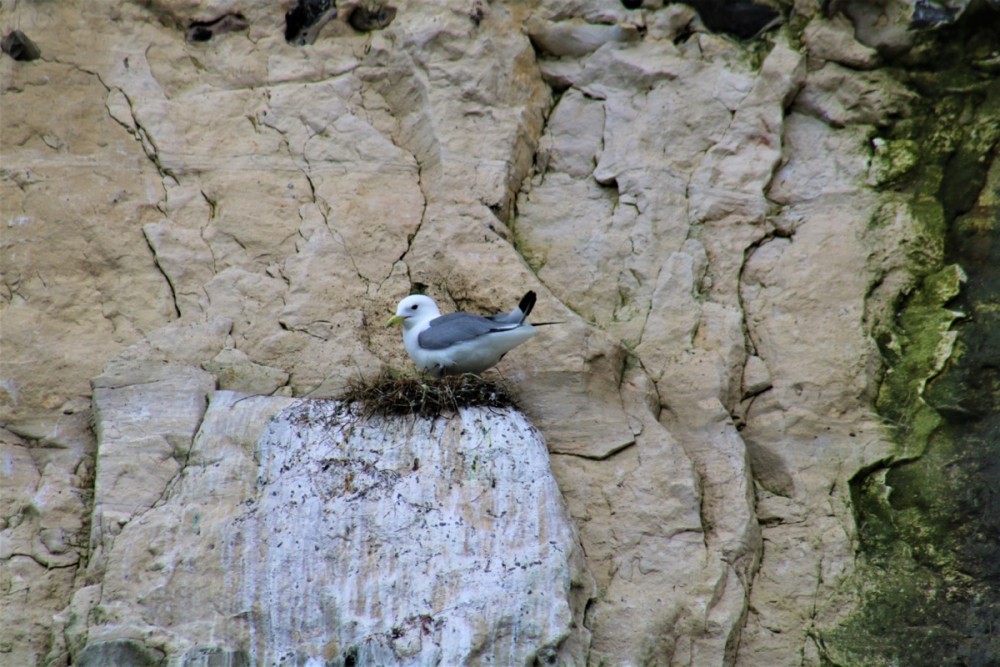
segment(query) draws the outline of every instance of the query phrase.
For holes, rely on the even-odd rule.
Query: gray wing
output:
[[[439,350],[495,332],[513,329],[521,325],[517,322],[503,323],[468,313],[458,312],[441,316],[431,321],[429,327],[418,335],[418,343],[421,348],[429,350]]]

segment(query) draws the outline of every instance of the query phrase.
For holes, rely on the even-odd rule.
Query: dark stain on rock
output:
[[[328,21],[337,16],[337,11],[333,0],[298,0],[296,6],[285,14],[286,25],[285,30],[285,38],[288,43],[301,46],[314,43],[319,32]]]
[[[15,60],[20,61],[32,61],[40,58],[40,50],[38,46],[20,30],[13,30],[4,37],[0,43],[3,52],[6,53]]]
[[[688,0],[684,2],[696,10],[707,28],[712,32],[729,34],[740,39],[751,39],[780,24],[783,20],[782,15],[775,9],[767,4],[745,0]]]
[[[394,19],[397,12],[396,8],[389,6],[372,5],[370,6],[361,5],[354,9],[348,17],[348,23],[357,30],[362,32],[366,32],[383,29],[389,26]]]
[[[185,35],[186,40],[192,42],[206,42],[219,35],[231,32],[238,32],[248,29],[249,23],[241,13],[231,13],[206,21],[191,21]]]

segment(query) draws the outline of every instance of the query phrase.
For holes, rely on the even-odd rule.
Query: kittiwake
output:
[[[458,312],[442,315],[434,300],[424,295],[410,295],[399,303],[396,312],[386,326],[403,323],[403,340],[406,351],[419,370],[438,379],[444,375],[470,373],[478,374],[497,364],[507,352],[536,334],[537,330],[526,320],[536,302],[536,294],[531,290],[522,297],[518,306],[510,312],[484,317],[464,312]]]

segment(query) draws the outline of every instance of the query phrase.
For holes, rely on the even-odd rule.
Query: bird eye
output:
[[[419,305],[415,304],[411,306],[411,310],[415,310],[419,307],[417,306]]]

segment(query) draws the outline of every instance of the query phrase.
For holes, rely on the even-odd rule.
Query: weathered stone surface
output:
[[[287,384],[289,374],[279,369],[252,362],[246,354],[237,349],[223,349],[212,361],[203,363],[202,368],[215,376],[218,380],[219,388],[238,392],[268,396]]]
[[[745,215],[747,243],[753,239],[752,225],[766,213],[763,192],[780,157],[781,115],[805,75],[802,57],[779,45],[769,56],[759,74],[732,65],[732,51],[723,50],[716,60],[682,53],[672,44],[652,41],[633,46],[605,46],[588,58],[575,81],[568,69],[563,75],[576,86],[563,93],[540,143],[540,170],[519,202],[515,233],[522,251],[559,298],[630,344],[655,383],[652,411],[642,401],[626,410],[634,425],[636,445],[615,456],[615,467],[627,466],[630,494],[606,491],[595,507],[566,490],[574,515],[587,522],[580,533],[593,563],[605,552],[612,562],[644,563],[606,580],[594,574],[610,594],[593,605],[593,661],[676,664],[711,664],[731,661],[760,547],[746,449],[728,415],[740,399],[745,344],[740,312],[723,301],[732,300],[745,246],[722,247],[690,238],[692,226]],[[595,515],[616,516],[631,524],[630,506],[664,502],[668,497],[680,513],[662,521],[679,529],[657,555],[647,540],[632,540],[623,526],[608,534],[590,523]],[[653,457],[673,461],[669,468],[695,476],[664,491],[652,492]],[[555,468],[562,478],[604,477],[600,467],[559,460]],[[665,548],[703,564],[697,570],[656,565]],[[628,630],[611,619],[644,607],[659,611]],[[692,612],[709,589],[715,591],[701,613]],[[675,591],[672,604],[664,601],[661,590]],[[723,303],[711,303],[710,293],[719,294]]]
[[[837,4],[838,8],[850,17],[855,26],[858,40],[886,55],[899,56],[909,50],[919,38],[921,31],[931,31],[956,23],[965,16],[969,7],[983,7],[969,0],[949,0],[941,2],[927,2],[920,0],[881,0],[877,2],[868,2],[864,0],[846,0]],[[983,8],[987,12],[995,10],[995,6],[988,3],[989,9]]]
[[[884,363],[872,339],[922,269],[941,261],[943,225],[924,225],[937,184],[913,202],[893,190],[925,174],[920,142],[892,130],[921,101],[878,64],[911,48],[914,3],[836,2],[826,17],[818,3],[797,1],[789,24],[753,46],[704,32],[687,6],[546,0],[532,3],[429,2],[398,5],[394,21],[376,32],[359,32],[338,16],[300,45],[285,42],[284,7],[272,2],[5,4],[0,30],[27,30],[44,57],[28,63],[0,57],[3,100],[0,244],[0,404],[3,462],[0,480],[0,648],[20,665],[96,661],[115,655],[185,664],[263,664],[269,645],[294,654],[348,657],[352,639],[318,632],[321,597],[266,601],[306,584],[294,571],[331,564],[277,538],[260,518],[334,506],[355,512],[320,483],[303,498],[258,494],[257,475],[290,494],[300,477],[268,469],[286,454],[256,445],[265,421],[289,399],[212,393],[218,388],[289,397],[336,395],[351,379],[409,366],[396,332],[381,326],[402,295],[420,289],[449,309],[495,312],[531,288],[540,294],[536,319],[561,321],[506,357],[497,369],[517,388],[527,418],[545,435],[555,474],[586,553],[586,569],[564,550],[557,590],[542,614],[532,568],[493,610],[524,631],[517,651],[481,637],[462,642],[432,633],[465,622],[443,613],[422,645],[422,609],[408,607],[393,639],[387,575],[337,600],[378,600],[382,614],[355,617],[375,652],[423,658],[502,655],[521,662],[547,645],[575,664],[723,665],[820,664],[824,649],[812,637],[839,622],[856,601],[843,585],[855,563],[849,481],[891,450],[870,408]],[[977,161],[958,150],[945,211],[976,206]],[[393,484],[422,473],[405,467],[389,430],[371,429],[386,454],[358,453],[357,480],[393,459]],[[442,462],[459,506],[452,525],[483,527],[464,493],[480,483]],[[190,26],[239,12],[248,27],[190,41]],[[465,572],[481,561],[442,551],[426,567]],[[311,549],[308,523],[272,522]],[[267,558],[250,566],[250,525]],[[431,526],[439,544],[453,545],[451,527]],[[300,609],[308,622],[296,629],[280,616]],[[598,587],[581,626],[589,575]],[[518,548],[545,550],[547,542],[522,536]],[[560,504],[550,483],[543,494],[548,511]],[[978,73],[965,82],[990,99]],[[439,442],[466,442],[445,428]],[[453,508],[435,499],[434,516]]]
[[[245,547],[251,555],[263,550],[266,557],[245,562],[244,604],[262,609],[255,657],[264,663],[286,655],[330,656],[331,642],[345,655],[354,650],[359,663],[428,664],[520,664],[537,660],[584,665],[588,634],[583,625],[583,610],[592,592],[574,530],[548,466],[548,455],[536,431],[518,414],[465,409],[454,419],[415,423],[405,419],[371,425],[331,403],[297,405],[274,422],[261,442],[259,484],[262,496],[245,528]],[[304,581],[289,588],[285,572],[302,572]],[[319,562],[315,554],[330,550]],[[338,617],[331,629],[331,613]]]
[[[803,32],[803,38],[808,48],[811,57],[823,61],[832,61],[855,69],[871,69],[880,61],[877,51],[855,40],[854,35],[854,27],[846,17],[836,15],[828,19],[816,15]]]
[[[570,665],[585,665],[588,636],[582,613],[594,590],[574,529],[549,468],[548,455],[538,433],[517,413],[469,409],[449,419],[369,421],[337,402],[258,398],[219,391],[214,395],[183,466],[158,504],[127,522],[104,553],[103,587],[91,606],[85,644],[66,647],[77,663],[115,655],[159,655],[193,664],[209,649],[244,658],[244,664],[273,664],[287,660],[355,661],[359,664],[521,664],[534,658]],[[99,485],[97,506],[111,504]],[[102,410],[99,419],[115,417]]]
[[[885,126],[904,115],[914,95],[889,75],[881,71],[859,72],[851,70],[835,63],[828,62],[819,69],[810,72],[801,93],[796,100],[796,108],[815,116],[836,127],[851,125]]]
[[[214,377],[199,369],[175,364],[151,362],[128,367],[127,374],[106,373],[94,380],[94,403],[95,429],[99,444],[92,525],[91,544],[94,554],[91,565],[99,571],[105,557],[123,526],[161,501],[169,486],[183,468],[190,454],[193,439],[204,414],[208,394],[215,388]]]
[[[37,406],[45,406],[58,416],[57,408],[78,397],[89,397],[89,381],[113,353],[174,317],[169,292],[145,244],[136,243],[135,233],[145,219],[156,215],[155,206],[162,191],[158,174],[134,140],[108,113],[103,102],[108,91],[99,78],[68,65],[47,61],[19,64],[4,58],[2,145],[18,148],[17,159],[4,160],[2,186],[4,219],[1,245],[4,284],[3,339],[4,348],[2,420],[14,430],[36,438],[53,427],[54,415],[41,425]],[[57,89],[80,104],[52,106],[49,91]],[[59,364],[38,364],[55,356]],[[64,350],[68,353],[54,355],[50,350]]]
[[[589,23],[581,19],[574,19],[562,22],[548,22],[533,17],[526,22],[525,28],[536,49],[556,57],[564,56],[577,57],[586,55],[595,51],[607,42],[637,42],[640,36],[636,27],[628,25],[602,24]]]
[[[741,644],[741,664],[770,665],[793,650],[802,652],[804,665],[819,663],[819,648],[808,635],[817,617],[837,613],[827,607],[853,565],[852,526],[843,520],[847,499],[829,490],[846,488],[853,472],[887,452],[878,422],[868,409],[879,363],[877,350],[866,332],[870,313],[865,313],[865,297],[886,268],[865,250],[877,205],[875,195],[865,190],[870,128],[836,128],[794,113],[785,122],[785,162],[771,183],[771,196],[786,205],[777,224],[783,236],[765,240],[752,251],[743,270],[740,292],[749,336],[767,371],[770,387],[750,401],[743,431],[759,490],[757,508],[766,546],[750,598],[751,607]],[[830,304],[805,319],[793,315],[788,304],[819,301]],[[915,233],[913,219],[902,223],[901,235]],[[799,585],[806,580],[816,582],[815,590]],[[853,202],[849,207],[842,206],[845,196]]]
[[[652,3],[657,6],[646,8],[654,8],[659,10],[646,15],[646,29],[651,38],[674,41],[682,31],[688,28],[697,16],[697,12],[690,6],[679,4],[669,4],[659,8],[658,3]]]

